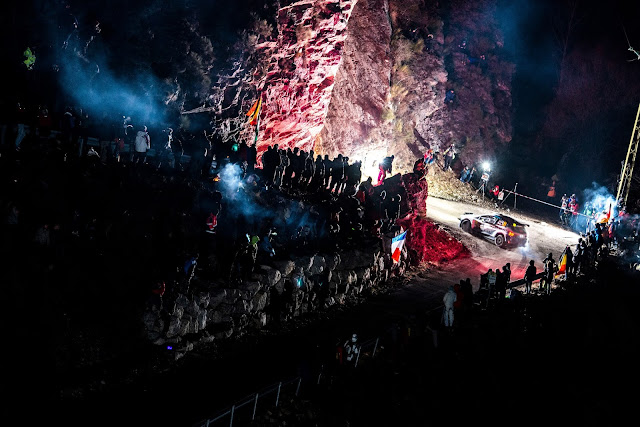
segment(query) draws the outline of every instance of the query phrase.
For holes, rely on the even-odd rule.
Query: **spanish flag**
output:
[[[249,111],[246,115],[250,118],[249,124],[252,125],[257,125],[259,117],[261,110],[262,99],[261,94],[258,99],[255,101],[253,105]]]

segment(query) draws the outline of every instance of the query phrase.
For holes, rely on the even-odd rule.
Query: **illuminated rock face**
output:
[[[263,58],[267,58],[268,62],[265,75],[257,87],[263,93],[263,107],[264,111],[259,136],[260,142],[258,152],[263,152],[268,145],[279,144],[279,147],[297,147],[306,151],[312,149],[317,136],[323,128],[336,76],[341,62],[347,30],[347,25],[356,1],[303,0],[291,2],[279,9],[277,19],[278,36],[276,40],[263,43],[257,46]]]
[[[254,76],[254,84],[263,95],[264,109],[261,119],[258,153],[276,143],[282,148],[292,147],[334,157],[339,153],[363,163],[363,178],[377,175],[377,163],[384,156],[395,154],[394,173],[410,171],[415,160],[423,155],[428,147],[440,152],[452,142],[458,146],[458,155],[453,164],[454,169],[492,159],[511,139],[511,77],[515,69],[502,52],[504,43],[495,15],[495,0],[452,0],[444,11],[437,3],[418,0],[363,0],[353,1],[309,0],[287,3],[277,13],[277,37],[257,46],[263,66]]]
[[[515,65],[506,59],[505,44],[514,42],[504,39],[498,23],[495,0],[482,0],[475,2],[460,0],[453,0],[444,42],[448,73],[447,90],[453,89],[455,93],[454,103],[447,104],[446,123],[446,130],[451,133],[451,141],[456,143],[460,150],[460,161],[456,166],[459,171],[465,164],[478,164],[485,160],[492,162],[498,153],[511,141],[512,135],[511,115],[512,97],[511,93],[512,77],[515,71]]]
[[[511,77],[514,71],[513,65],[504,59],[502,52],[504,42],[496,21],[494,0],[479,0],[475,2],[452,0],[448,11],[439,10],[436,2],[424,2],[417,0],[360,0],[354,8],[347,31],[342,65],[337,75],[327,116],[318,147],[331,156],[340,153],[363,162],[364,176],[376,175],[378,160],[388,155],[395,154],[394,171],[403,173],[410,171],[415,160],[423,155],[428,147],[440,152],[453,141],[459,149],[456,168],[490,158],[511,140]],[[446,93],[452,90],[454,96],[449,100]]]
[[[361,159],[364,177],[371,176],[376,180],[378,171],[377,162],[386,155],[387,148],[385,142],[390,136],[382,118],[389,94],[392,63],[390,42],[392,33],[387,0],[359,0],[349,22],[342,63],[337,75],[324,127],[321,133],[317,149],[332,156],[342,153],[352,160]]]
[[[343,63],[338,75],[321,140],[323,150],[332,154],[338,152],[363,162],[363,175],[376,177],[378,160],[388,155],[395,155],[394,171],[403,172],[410,171],[416,158],[424,154],[425,140],[437,138],[444,116],[439,112],[445,107],[441,101],[447,76],[440,50],[443,41],[441,20],[432,6],[416,0],[361,0],[355,8],[350,22]]]

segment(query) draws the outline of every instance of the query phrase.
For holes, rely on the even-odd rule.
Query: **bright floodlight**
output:
[[[490,163],[488,162],[484,162],[482,166],[483,166],[483,170],[486,171],[490,171]]]

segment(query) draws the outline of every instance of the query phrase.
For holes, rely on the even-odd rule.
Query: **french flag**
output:
[[[391,248],[391,255],[392,259],[395,263],[399,262],[401,254],[402,249],[406,239],[407,230],[392,239]]]

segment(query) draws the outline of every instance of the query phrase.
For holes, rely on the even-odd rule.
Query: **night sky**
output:
[[[566,175],[567,191],[575,192],[590,186],[594,181],[610,190],[617,185],[617,175],[627,150],[640,97],[640,61],[628,61],[638,57],[628,50],[630,44],[637,49],[640,44],[640,32],[635,24],[640,16],[639,2],[614,1],[605,3],[591,0],[571,2],[545,0],[535,1],[501,1],[501,21],[506,34],[505,39],[513,42],[505,47],[511,48],[517,68],[513,83],[514,131],[509,155],[521,161],[514,163],[522,167],[530,167],[532,163],[538,163],[538,173],[550,184],[549,178],[559,171],[570,170]],[[562,148],[557,146],[565,144],[573,145],[571,151],[592,145],[608,146],[606,160],[599,159],[601,170],[593,164],[568,160],[561,165]],[[568,124],[560,138],[551,139],[546,119],[562,111],[575,112],[578,130]],[[557,96],[562,42],[567,31],[571,7],[576,6],[566,50],[565,74],[570,88],[563,96]],[[548,144],[534,154],[530,148],[537,143]],[[576,64],[585,64],[581,70]],[[609,76],[608,82],[602,76]]]

